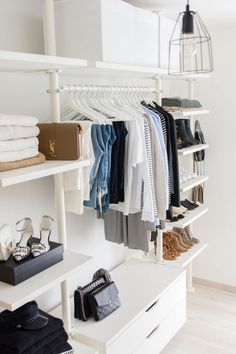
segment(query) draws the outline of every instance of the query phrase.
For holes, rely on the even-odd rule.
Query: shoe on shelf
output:
[[[166,260],[170,261],[175,260],[177,259],[173,252],[169,249],[167,245],[163,244],[163,256],[164,260]]]
[[[49,251],[50,250],[50,246],[49,241],[51,233],[51,227],[54,220],[50,216],[46,215],[45,214],[42,218],[42,220],[40,226],[40,238],[39,243],[33,243],[31,247],[31,252],[33,256],[33,257],[37,257]]]
[[[178,241],[177,237],[172,234],[168,233],[165,233],[164,237],[167,245],[179,253],[182,253],[187,251],[187,249],[181,246]]]
[[[192,133],[190,121],[190,119],[185,119],[185,127],[187,134],[189,138],[195,145],[200,144],[199,140],[195,139]]]
[[[188,235],[183,228],[178,227],[174,227],[173,230],[175,233],[179,234],[183,242],[190,247],[191,247],[195,244],[194,243]]]
[[[184,229],[184,230],[187,235],[191,240],[194,244],[196,244],[200,242],[200,240],[194,237],[190,226],[186,226]]]
[[[5,224],[0,227],[0,261],[7,261],[7,260],[11,255],[15,247],[14,235],[12,229],[10,225],[6,224]]]
[[[174,214],[184,214],[188,212],[188,209],[182,206],[180,207],[174,207],[173,205],[172,210]]]
[[[191,140],[187,133],[185,123],[185,119],[179,119],[175,120],[176,124],[177,140],[177,148],[181,148],[188,147],[192,146],[196,144],[195,141]]]
[[[21,232],[21,238],[15,249],[13,251],[13,256],[16,261],[20,261],[26,258],[30,255],[30,242],[32,238],[33,232],[32,221],[31,219],[26,217],[16,223],[16,231]]]
[[[191,246],[183,241],[183,240],[180,234],[174,231],[175,230],[169,230],[171,231],[167,231],[167,233],[172,235],[177,238],[179,243],[181,247],[186,248],[187,250],[191,248]]]
[[[190,201],[186,199],[183,201],[181,201],[181,205],[185,207],[189,210],[193,210],[197,208],[198,206],[199,208],[199,205]]]
[[[185,180],[185,181],[193,179],[197,177],[197,174],[194,172],[189,171],[185,170],[182,166],[181,168],[180,166],[179,171],[180,180]]]

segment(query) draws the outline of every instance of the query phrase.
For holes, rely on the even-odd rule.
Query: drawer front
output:
[[[106,351],[106,354],[121,354],[125,349],[125,354],[131,354],[145,342],[147,337],[151,332],[163,319],[167,317],[169,313],[173,310],[181,299],[186,299],[186,280],[184,276],[169,289],[158,299],[153,301],[153,304],[146,308],[139,318],[113,342],[109,346]]]
[[[186,321],[186,300],[184,297],[177,305],[175,309],[170,313],[169,313],[168,317],[159,323],[157,322],[146,338],[142,346],[140,346],[138,350],[137,350],[132,354],[159,354],[164,348],[168,343],[176,334]]]
[[[186,280],[185,276],[180,279],[170,288],[156,301],[145,311],[147,316],[148,316],[148,322],[155,323],[158,321],[161,322],[164,317],[165,319],[168,315],[185,296],[186,298]]]

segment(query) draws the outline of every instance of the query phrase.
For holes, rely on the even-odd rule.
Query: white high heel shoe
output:
[[[45,214],[42,218],[42,220],[40,226],[40,242],[36,244],[37,243],[33,243],[31,247],[31,252],[33,256],[33,257],[37,257],[49,251],[50,250],[50,246],[49,241],[51,233],[51,227],[54,220],[50,216],[46,215]]]
[[[16,261],[20,261],[24,259],[29,256],[30,252],[30,241],[32,237],[33,233],[32,221],[31,219],[26,217],[16,223],[16,230],[21,233],[21,237],[20,241],[17,245],[13,252],[13,256]]]
[[[15,246],[15,244],[13,232],[10,226],[10,225],[5,224],[1,226],[0,231],[0,261],[7,261],[7,260],[11,255]]]

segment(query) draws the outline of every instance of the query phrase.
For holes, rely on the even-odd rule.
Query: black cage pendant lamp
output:
[[[190,10],[189,1],[187,1],[186,10],[178,15],[178,16],[169,44],[169,63],[168,68],[169,74],[176,75],[208,73],[213,71],[213,62],[211,38],[201,18],[198,13]]]

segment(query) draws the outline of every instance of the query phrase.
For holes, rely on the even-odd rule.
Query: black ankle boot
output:
[[[185,123],[185,119],[178,119],[174,122],[176,122],[177,140],[177,142],[178,148],[182,148],[191,146],[195,144],[189,137],[186,130]]]
[[[185,126],[187,134],[189,138],[192,142],[195,146],[195,144],[199,144],[199,141],[195,139],[192,133],[190,123],[190,119],[185,119]]]

